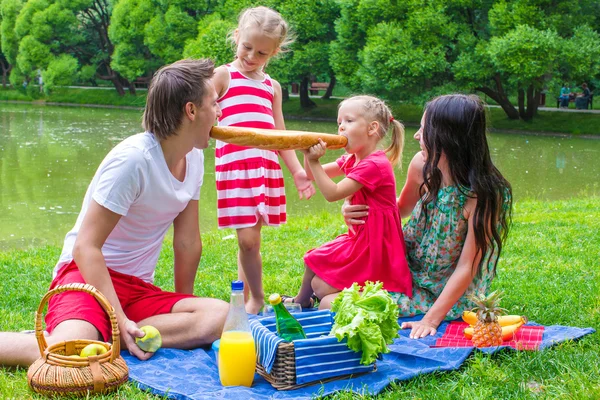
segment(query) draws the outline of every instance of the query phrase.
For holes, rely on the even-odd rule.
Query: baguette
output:
[[[318,143],[319,138],[323,140],[327,145],[327,149],[338,149],[346,146],[347,142],[347,138],[343,136],[330,134],[287,130],[265,129],[241,127],[225,127],[213,126],[210,133],[210,137],[229,143],[244,146],[268,150],[295,150],[306,149]]]

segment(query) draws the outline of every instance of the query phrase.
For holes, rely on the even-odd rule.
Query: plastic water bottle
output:
[[[300,323],[291,315],[282,302],[279,294],[275,293],[269,296],[269,301],[272,306],[275,313],[276,323],[276,328],[279,336],[285,340],[290,341],[301,339],[305,339],[306,335]]]
[[[255,373],[256,363],[256,352],[254,340],[252,336],[244,303],[243,286],[243,281],[233,281],[231,285],[232,290],[230,301],[230,308],[226,320],[220,342],[218,357],[218,365],[220,381],[223,386],[244,386],[251,387]]]

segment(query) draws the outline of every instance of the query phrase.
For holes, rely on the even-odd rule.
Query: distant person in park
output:
[[[588,84],[584,82],[581,86],[582,92],[576,97],[575,101],[576,109],[588,109],[589,99],[590,101],[591,92],[587,85]]]
[[[286,202],[283,176],[278,157],[280,155],[291,173],[300,198],[310,198],[316,191],[293,150],[281,151],[261,150],[217,141],[215,162],[218,205],[218,228],[236,228],[239,249],[238,256],[238,277],[246,283],[246,310],[250,313],[257,314],[264,304],[264,292],[262,283],[261,230],[263,225],[278,226],[286,222]],[[231,36],[237,49],[235,61],[216,69],[214,83],[219,97],[218,102],[223,112],[218,122],[219,126],[253,127],[267,129],[285,129],[282,108],[282,92],[280,84],[263,71],[270,59],[290,43],[288,26],[279,13],[267,7],[256,7],[244,10],[240,15],[237,27]]]
[[[559,99],[560,97],[560,107],[563,108],[568,108],[571,94],[571,90],[568,83],[564,82],[563,87],[561,89]]]
[[[435,98],[427,104],[419,129],[414,136],[422,149],[413,158],[409,166],[406,182],[397,203],[401,217],[411,217],[403,228],[409,268],[413,279],[412,295],[396,294],[401,316],[424,315],[420,321],[403,323],[402,328],[411,328],[410,338],[418,338],[435,334],[440,323],[445,319],[459,318],[463,311],[474,307],[466,296],[476,292],[487,292],[495,275],[497,262],[507,236],[512,208],[512,191],[509,183],[492,163],[486,136],[486,111],[483,102],[477,96],[447,95]],[[371,212],[362,205],[344,205],[343,212],[347,223],[360,225],[368,222]]]
[[[135,343],[135,338],[145,336],[138,326],[151,325],[161,331],[163,347],[189,349],[209,344],[220,336],[229,305],[221,300],[193,297],[194,282],[201,254],[202,246],[199,229],[198,202],[203,176],[203,149],[208,146],[210,128],[220,114],[213,82],[214,64],[209,60],[183,60],[158,69],[149,88],[143,119],[145,132],[129,137],[112,149],[99,166],[85,195],[81,211],[73,228],[66,236],[61,256],[55,268],[51,289],[63,284],[88,282],[104,294],[115,309],[123,348],[144,361],[154,353],[145,353]],[[111,326],[107,315],[96,300],[87,293],[68,291],[50,299],[46,317],[47,341],[49,345],[65,340],[84,339],[110,341]],[[0,366],[27,366],[40,356],[35,335],[4,332],[0,334]],[[174,276],[175,293],[163,291],[152,284],[163,238],[173,224]]]
[[[366,204],[369,208],[369,217],[363,225],[349,227],[348,232],[317,248],[309,251],[304,256],[305,270],[299,291],[295,298],[287,297],[288,301],[299,303],[305,308],[314,306],[311,300],[313,293],[321,300],[319,308],[329,308],[331,303],[343,289],[351,286],[355,282],[362,286],[368,281],[382,281],[384,289],[410,296],[412,292],[411,275],[407,265],[404,241],[399,213],[396,204],[396,188],[393,168],[401,160],[404,141],[404,126],[394,119],[390,110],[382,100],[371,96],[355,96],[343,101],[338,108],[338,134],[347,137],[346,153],[334,162],[321,165],[319,159],[326,153],[326,144],[322,141],[304,152],[307,170],[326,199],[331,202],[350,197],[351,204]],[[389,131],[391,136],[390,145],[384,150],[379,149],[380,143]],[[332,177],[345,176],[339,183],[333,182]]]

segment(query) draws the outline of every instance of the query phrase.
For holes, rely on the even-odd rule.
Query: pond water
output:
[[[0,103],[0,250],[14,249],[47,244],[61,245],[65,234],[75,222],[86,188],[98,165],[109,150],[124,138],[140,131],[141,111],[20,105]],[[513,186],[516,200],[531,198],[553,200],[600,193],[598,182],[600,175],[600,140],[530,136],[510,134],[492,133],[489,138],[494,161]],[[206,174],[201,196],[200,211],[201,227],[203,231],[216,229],[216,192],[214,182],[214,151],[212,147],[206,150]],[[311,201],[299,200],[285,167],[289,217],[322,211],[339,212],[341,203],[327,203],[319,193]],[[298,121],[286,121],[288,129],[335,133],[337,126],[333,123]],[[418,148],[418,143],[411,138],[416,128],[408,128],[403,169],[397,171],[398,193],[404,181],[406,166]],[[342,154],[342,150],[328,152],[326,160],[332,160]]]

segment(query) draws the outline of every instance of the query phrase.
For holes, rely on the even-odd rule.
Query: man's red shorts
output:
[[[134,276],[126,275],[109,269],[110,276],[122,308],[126,316],[136,323],[154,315],[170,313],[174,305],[181,299],[196,297],[192,295],[167,292]],[[60,323],[67,320],[77,319],[87,321],[94,325],[102,335],[107,343],[112,337],[110,321],[107,313],[92,295],[87,293],[70,291],[51,297],[48,307],[48,311],[45,318],[46,330],[50,333]],[[60,285],[71,283],[86,283],[74,261],[73,261],[60,269],[51,284],[50,290]]]

